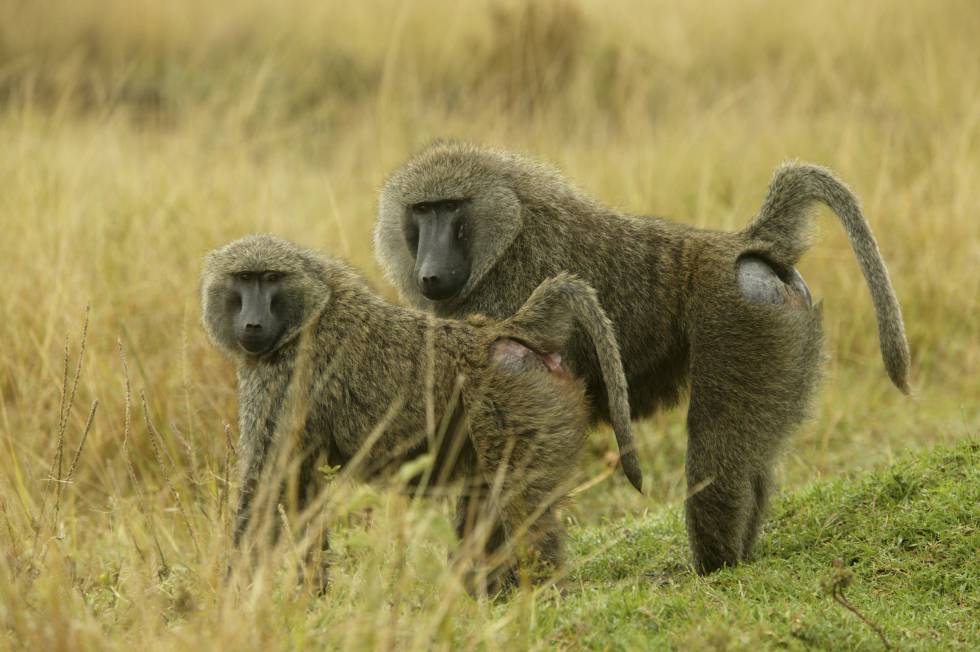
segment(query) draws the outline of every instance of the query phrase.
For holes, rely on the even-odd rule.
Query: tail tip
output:
[[[907,374],[900,375],[902,376],[896,375],[891,377],[894,385],[905,395],[911,397],[913,392],[908,380]]]
[[[638,492],[643,493],[643,476],[635,453],[629,453],[622,456],[620,460],[624,473],[631,484]]]
[[[904,395],[911,396],[913,392],[909,382],[909,357],[907,351],[902,354],[890,356],[886,356],[885,361],[886,370],[889,377],[893,383]]]

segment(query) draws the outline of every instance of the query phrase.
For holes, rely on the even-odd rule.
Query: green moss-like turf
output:
[[[682,510],[578,531],[573,537],[571,557],[581,559],[566,583],[535,613],[536,634],[560,646],[596,649],[727,648],[882,649],[882,642],[872,628],[832,599],[827,587],[839,571],[833,563],[840,559],[851,581],[844,591],[846,600],[879,626],[895,649],[978,649],[980,642],[980,443],[968,440],[956,446],[908,456],[889,467],[870,473],[831,479],[777,499],[759,543],[754,562],[701,579],[675,560],[686,560]]]

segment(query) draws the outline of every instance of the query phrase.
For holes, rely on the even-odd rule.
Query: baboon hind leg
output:
[[[771,477],[771,469],[767,467],[759,468],[750,478],[752,492],[749,516],[743,533],[742,546],[742,559],[747,561],[751,556],[753,547],[766,512],[768,507],[772,484]]]
[[[696,571],[703,574],[744,561],[750,554],[768,505],[772,468],[781,445],[805,417],[819,374],[821,336],[819,308],[811,307],[809,294],[796,287],[803,282],[794,269],[785,281],[774,273],[750,276],[740,268],[739,289],[741,297],[729,296],[730,306],[723,310],[710,305],[696,318],[697,329],[692,335],[691,370],[691,398],[688,419],[689,437],[686,472],[690,494],[685,505],[689,538]],[[768,281],[776,285],[777,293],[751,292]]]
[[[700,415],[701,409],[696,408],[692,405],[688,420],[689,436],[686,466],[689,495],[685,501],[686,523],[695,569],[700,574],[710,573],[724,566],[733,565],[742,560],[748,525],[752,517],[753,497],[749,470],[743,461],[738,460],[738,450],[724,446],[729,435],[713,423],[709,423]]]
[[[563,563],[563,529],[552,504],[539,504],[532,510],[524,509],[519,498],[497,508],[492,500],[479,500],[470,495],[459,499],[456,516],[456,531],[462,543],[461,557],[466,566],[464,578],[470,591],[477,593],[491,593],[517,583],[524,572],[531,581],[537,581],[554,572]]]
[[[780,389],[761,384],[754,386],[743,377],[724,392],[713,391],[711,380],[706,381],[694,374],[688,420],[689,435],[686,468],[689,495],[685,504],[688,533],[696,571],[705,574],[747,560],[758,534],[769,500],[772,469],[782,443],[805,416],[810,388],[800,383]],[[765,366],[760,360],[750,363]],[[733,363],[732,370],[738,370],[737,364]]]
[[[518,582],[522,573],[533,581],[538,581],[554,572],[563,562],[563,529],[555,511],[555,505],[568,491],[570,483],[559,474],[512,461],[504,466],[490,467],[484,485],[463,495],[459,500],[456,517],[456,530],[463,544],[463,556],[476,570],[474,576],[485,576],[485,589],[492,592]]]
[[[461,544],[457,562],[461,564],[464,583],[469,591],[474,594],[486,594],[498,586],[510,583],[513,579],[508,568],[494,568],[493,561],[502,554],[507,539],[503,524],[498,515],[493,514],[485,498],[490,489],[480,487],[467,490],[458,500],[455,517],[455,530]]]
[[[531,511],[517,510],[509,517],[505,517],[510,524],[508,528],[518,534],[516,556],[522,569],[526,570],[528,579],[535,582],[545,579],[562,566],[564,559],[564,529],[556,512],[553,500],[535,504]]]

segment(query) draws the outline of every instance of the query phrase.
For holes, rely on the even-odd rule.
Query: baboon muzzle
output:
[[[420,290],[427,299],[438,301],[449,299],[457,295],[466,283],[469,273],[469,264],[464,250],[456,236],[458,227],[453,220],[427,220],[419,225],[419,241],[416,260],[415,272],[416,282]]]

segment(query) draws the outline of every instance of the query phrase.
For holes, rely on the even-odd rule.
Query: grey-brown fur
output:
[[[812,165],[792,164],[777,169],[761,212],[750,226],[736,233],[701,230],[657,218],[622,214],[588,197],[550,167],[513,153],[456,143],[438,143],[420,152],[389,177],[381,193],[375,236],[375,251],[389,278],[409,302],[446,317],[479,313],[501,318],[513,312],[541,280],[568,270],[593,285],[617,332],[634,417],[674,404],[689,386],[687,476],[691,494],[686,503],[688,530],[696,570],[703,573],[744,560],[750,554],[768,499],[771,468],[781,443],[804,418],[818,380],[822,338],[819,306],[812,306],[809,291],[794,267],[807,245],[808,208],[820,200],[836,211],[845,226],[874,299],[885,365],[895,385],[907,393],[909,358],[900,309],[876,243],[852,193],[828,171]],[[440,206],[449,199],[460,236],[452,246],[464,251],[469,271],[456,294],[438,301],[428,300],[413,271],[416,257],[432,253],[413,250],[405,233],[418,226],[418,206]],[[597,361],[582,337],[574,337],[565,352],[573,372],[585,376],[599,418],[609,418]]]
[[[561,561],[561,526],[554,514],[555,503],[566,494],[575,475],[575,463],[590,424],[583,383],[546,354],[562,348],[576,323],[586,322],[595,333],[601,356],[607,354],[612,403],[626,424],[624,446],[632,448],[625,380],[610,325],[588,285],[566,273],[543,282],[513,318],[497,321],[477,316],[461,321],[440,319],[381,300],[349,266],[271,236],[248,236],[207,255],[202,282],[203,325],[214,343],[237,362],[242,486],[235,535],[236,545],[254,528],[253,501],[267,479],[274,449],[290,436],[287,420],[297,418],[299,471],[291,496],[272,497],[302,509],[312,499],[316,457],[325,456],[330,465],[345,465],[353,459],[380,423],[384,430],[363,452],[356,473],[365,479],[387,476],[404,462],[430,452],[436,459],[423,485],[465,481],[457,518],[457,530],[468,546],[480,521],[493,520],[482,555],[498,554],[527,525],[531,526],[524,540],[532,557],[552,567]],[[301,305],[272,349],[260,356],[246,352],[229,327],[234,311],[242,307],[232,284],[237,275],[269,271],[281,275],[275,307],[279,310]],[[501,563],[487,568],[504,579],[511,576],[511,566]]]

